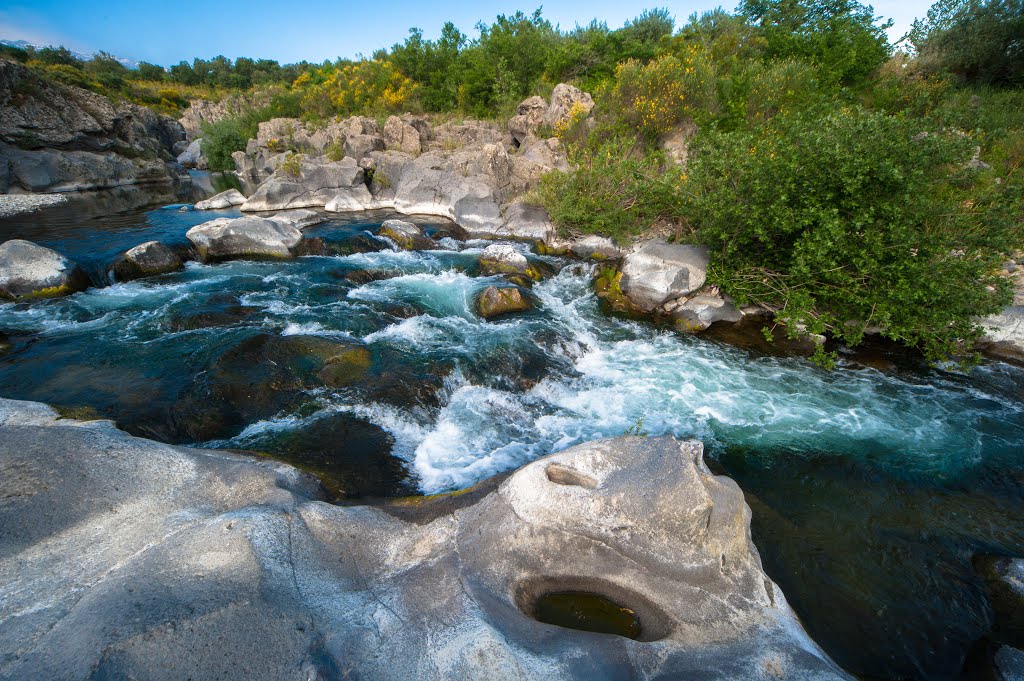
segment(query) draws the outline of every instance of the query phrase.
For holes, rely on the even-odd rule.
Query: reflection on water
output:
[[[839,662],[855,673],[881,678],[955,678],[972,643],[985,635],[990,623],[985,597],[969,563],[973,553],[1024,555],[1024,370],[991,363],[966,376],[930,370],[906,355],[863,362],[844,361],[836,371],[824,373],[802,360],[671,333],[640,323],[604,317],[588,285],[588,268],[549,257],[544,261],[561,272],[532,288],[536,310],[486,323],[472,311],[475,295],[499,279],[477,276],[475,263],[484,243],[428,252],[359,252],[387,212],[343,216],[305,231],[351,254],[286,262],[233,262],[212,266],[191,264],[180,273],[92,290],[62,300],[0,305],[0,326],[12,348],[0,357],[0,395],[94,408],[134,432],[163,439],[271,452],[322,473],[336,495],[404,494],[412,485],[427,493],[460,488],[545,454],[600,437],[619,435],[643,417],[645,431],[703,439],[713,464],[739,481],[754,512],[753,533],[770,575],[779,582],[812,633]],[[71,206],[2,223],[0,229],[59,249],[99,273],[119,252],[148,239],[181,244],[190,225],[237,211],[144,210],[115,202],[87,208]]]

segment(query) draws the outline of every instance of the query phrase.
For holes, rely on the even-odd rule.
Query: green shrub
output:
[[[324,154],[330,161],[335,162],[342,160],[345,156],[343,143],[338,142],[333,142],[324,147]]]
[[[922,349],[933,360],[952,355],[980,333],[973,318],[996,312],[1009,301],[1006,281],[993,274],[1005,255],[1019,240],[1019,187],[1009,183],[997,184],[979,172],[964,170],[974,142],[957,134],[921,134],[921,122],[853,108],[817,115],[804,113],[778,116],[762,129],[729,133],[711,132],[701,137],[691,160],[686,206],[700,240],[714,249],[715,281],[742,302],[762,302],[779,311],[776,316],[790,328],[829,334],[855,346],[867,328],[880,327],[885,336]]]
[[[294,153],[289,152],[284,160],[279,167],[282,172],[293,177],[299,177],[301,174],[301,168],[302,154]]]
[[[554,223],[566,234],[596,233],[623,242],[630,236],[648,231],[659,219],[674,221],[681,217],[681,199],[679,191],[686,178],[680,167],[666,162],[661,152],[649,150],[638,142],[633,134],[610,135],[606,129],[592,133],[586,145],[570,149],[570,161],[577,167],[570,173],[555,171],[544,176],[531,199],[546,207]]]
[[[202,127],[203,151],[208,160],[209,169],[216,171],[222,171],[229,170],[235,167],[231,154],[236,151],[244,150],[250,135],[243,127],[239,119],[226,119],[213,123],[204,123]]]

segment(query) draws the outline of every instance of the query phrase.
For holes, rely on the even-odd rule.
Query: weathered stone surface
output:
[[[201,139],[195,139],[177,156],[177,162],[187,168],[207,169],[207,158],[202,154],[201,143]]]
[[[437,244],[425,234],[422,228],[410,222],[392,219],[384,221],[378,231],[378,235],[390,239],[399,248],[405,250],[431,250],[437,248]]]
[[[314,482],[288,465],[221,452],[174,447],[129,437],[108,423],[61,420],[44,405],[4,400],[0,402],[0,565],[0,676],[11,678],[281,679],[306,678],[625,679],[846,679],[802,630],[779,590],[764,573],[749,534],[749,511],[735,482],[711,474],[703,463],[700,444],[663,438],[625,438],[582,445],[526,465],[496,488],[440,500],[382,508],[323,504]],[[570,590],[597,592],[634,611],[641,625],[639,640],[555,627],[533,619],[533,605],[544,592]]]
[[[743,313],[728,300],[716,286],[705,286],[693,294],[676,301],[670,301],[671,309],[667,311],[675,321],[676,328],[687,333],[696,333],[704,330],[718,322],[738,322],[744,317]]]
[[[300,230],[319,224],[325,221],[326,217],[316,211],[305,209],[293,209],[275,214],[269,219],[292,226]]]
[[[485,275],[508,274],[529,274],[531,270],[530,264],[527,257],[510,245],[497,244],[485,247],[480,257],[479,264],[481,273]]]
[[[500,288],[492,286],[487,288],[478,295],[476,301],[476,308],[479,315],[486,319],[510,313],[525,311],[533,307],[529,300],[519,288],[507,287]]]
[[[604,260],[621,258],[625,255],[624,251],[609,238],[595,235],[590,235],[570,242],[568,247],[572,254],[579,258]]]
[[[230,259],[256,257],[287,258],[292,257],[292,251],[302,240],[301,232],[292,225],[274,220],[255,217],[242,217],[240,218],[220,218],[191,228],[185,235],[195,247],[200,258],[206,262]]]
[[[1024,648],[1024,559],[1019,559],[996,556],[977,556],[973,562],[984,583],[989,596],[993,614],[993,626],[992,637],[998,642]]]
[[[553,241],[556,233],[556,229],[547,212],[543,207],[530,205],[516,200],[506,208],[501,228],[495,233],[489,232],[473,236],[494,236],[519,240],[536,241],[547,243]]]
[[[986,330],[982,345],[986,351],[994,355],[1018,361],[1024,361],[1024,306],[1013,306],[1005,309],[1002,313],[981,320],[981,325]]]
[[[206,210],[223,209],[243,205],[247,198],[237,189],[230,189],[198,202],[194,206],[196,210]]]
[[[396,116],[391,116],[386,121],[383,130],[383,141],[385,149],[403,152],[414,156],[419,154],[423,149],[423,144],[419,130],[411,124]]]
[[[993,663],[995,676],[993,681],[1024,681],[1024,651],[1017,648],[1006,646],[1002,646],[995,652]]]
[[[695,123],[689,119],[678,124],[668,131],[659,136],[657,141],[660,149],[664,151],[669,159],[685,168],[687,164],[689,155],[689,145],[696,134],[698,129]]]
[[[574,115],[586,116],[593,109],[594,103],[591,95],[572,85],[562,83],[555,86],[552,95],[550,104],[543,119],[548,126],[555,127],[566,122]]]
[[[115,279],[122,282],[176,271],[184,267],[181,259],[174,251],[157,241],[149,241],[134,247],[123,254],[114,264],[111,269]]]
[[[677,244],[670,244],[663,240],[652,240],[642,244],[624,258],[622,267],[621,290],[635,306],[646,312],[651,312],[667,301],[687,295],[700,289],[705,280],[708,263],[708,255],[706,247]]]
[[[83,290],[88,287],[88,279],[75,263],[55,251],[25,240],[13,239],[0,244],[0,297],[45,297],[65,295]]]
[[[384,138],[376,134],[350,134],[345,138],[344,147],[344,153],[346,158],[359,160],[369,156],[373,151],[383,151],[385,148]]]
[[[349,157],[337,162],[326,163],[304,159],[299,162],[298,175],[293,175],[283,168],[278,168],[268,180],[259,186],[241,207],[243,211],[265,211],[326,206],[332,200],[338,197],[365,190],[363,170]]]
[[[29,151],[7,147],[0,149],[0,166],[8,168],[8,190],[15,188],[29,192],[66,192],[116,188],[122,186],[161,183],[177,180],[187,181],[187,175],[181,174],[174,168],[157,159],[128,158],[114,153],[99,153],[84,151],[67,151],[52,149],[42,149]]]
[[[532,96],[518,105],[516,115],[509,120],[508,129],[516,145],[520,145],[531,135],[535,132],[537,128],[545,122],[545,118],[548,108],[548,104],[542,97]]]

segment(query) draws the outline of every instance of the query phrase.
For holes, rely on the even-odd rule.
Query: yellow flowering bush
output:
[[[631,59],[621,63],[616,70],[616,81],[611,93],[611,99],[625,121],[651,138],[667,131],[686,117],[695,117],[704,112],[713,112],[717,107],[714,69],[704,51],[693,45],[680,57],[665,55],[645,64]]]
[[[302,93],[302,101],[307,112],[314,116],[346,115],[396,112],[408,106],[416,91],[416,84],[404,75],[388,60],[376,59],[333,65],[329,64],[302,74],[293,84],[293,89]]]

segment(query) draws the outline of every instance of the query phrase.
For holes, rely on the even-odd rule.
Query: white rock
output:
[[[241,192],[236,189],[230,189],[198,202],[194,206],[196,210],[205,210],[224,209],[236,206],[240,206],[246,202],[246,198]]]
[[[709,259],[706,247],[678,244],[670,244],[663,240],[651,240],[643,243],[624,258],[620,285],[623,292],[635,306],[645,311],[653,311],[668,300],[688,295],[704,285]]]
[[[292,256],[291,249],[295,248],[302,240],[301,232],[292,225],[274,220],[252,217],[221,218],[193,227],[186,233],[186,237],[192,242],[202,260],[207,261],[251,257],[268,257],[287,258]]]

